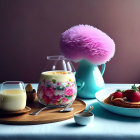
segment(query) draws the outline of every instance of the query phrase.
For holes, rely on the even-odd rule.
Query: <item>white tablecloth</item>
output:
[[[31,139],[36,140],[50,140],[48,139],[55,140],[60,140],[64,139],[69,140],[75,139],[80,140],[96,140],[94,139],[103,140],[101,139],[112,140],[125,139],[127,140],[140,139],[140,118],[134,118],[122,116],[116,114],[110,113],[112,112],[107,111],[99,105],[96,99],[92,99],[88,100],[83,100],[87,103],[87,107],[92,104],[94,108],[93,112],[95,116],[95,118],[92,123],[91,123],[87,126],[80,126],[76,125],[73,118],[68,120],[53,123],[36,125],[12,125],[0,124],[0,140],[18,140],[22,139],[23,140],[27,139],[27,140]],[[113,86],[117,88],[118,84],[106,84],[106,87],[113,87]],[[132,86],[129,84],[119,84],[119,86],[126,87],[130,88]],[[37,88],[37,84],[33,84],[34,88]]]

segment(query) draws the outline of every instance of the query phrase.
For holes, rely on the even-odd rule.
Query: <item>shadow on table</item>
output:
[[[84,127],[86,126],[79,125],[74,122],[75,123],[69,123],[64,126],[70,127],[74,128],[73,127],[79,128],[77,127]]]
[[[136,117],[132,117],[124,116],[110,112],[103,108],[103,106],[102,108],[98,102],[96,102],[92,104],[94,106],[94,110],[91,112],[93,113],[95,117],[103,118],[106,119],[119,121],[128,122],[140,122],[140,118]]]

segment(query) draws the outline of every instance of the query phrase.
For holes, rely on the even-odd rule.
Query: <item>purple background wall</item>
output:
[[[38,82],[40,74],[46,63],[46,55],[56,55],[60,54],[59,46],[59,42],[60,34],[67,29],[74,25],[81,24],[87,24],[92,25],[102,30],[106,33],[113,38],[116,44],[116,53],[114,57],[107,65],[104,77],[105,82],[110,83],[140,83],[140,63],[139,59],[140,53],[140,17],[139,19],[140,11],[140,0],[118,0],[114,1],[110,0],[1,0],[0,3],[0,82],[8,80],[21,80],[25,82]]]

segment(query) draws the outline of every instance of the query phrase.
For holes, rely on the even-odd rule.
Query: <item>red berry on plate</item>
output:
[[[138,86],[139,92],[140,90],[140,86]]]
[[[113,92],[113,96],[114,100],[116,98],[122,98],[123,96],[122,97],[122,92],[118,91],[117,90],[114,94]]]
[[[133,91],[133,94],[132,92],[131,97],[129,94],[129,99],[128,100],[132,102],[139,102],[140,100],[140,92],[138,91]]]
[[[129,98],[129,94],[131,96],[130,94],[134,91],[132,90],[128,89],[130,90],[125,90],[123,93],[123,97]]]
[[[131,90],[127,90],[123,92],[123,97],[126,97],[128,101],[133,102],[139,102],[140,100],[140,93],[138,88],[134,85],[133,85]]]

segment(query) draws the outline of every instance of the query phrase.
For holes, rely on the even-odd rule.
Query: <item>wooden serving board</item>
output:
[[[47,109],[41,112],[37,115],[33,116],[34,115],[28,115],[32,112],[36,111],[44,106],[40,104],[37,100],[30,104],[26,104],[31,108],[31,111],[24,114],[18,115],[0,115],[0,123],[7,124],[18,124],[27,125],[40,124],[56,122],[61,121],[72,118],[74,113],[79,113],[83,111],[85,109],[86,105],[84,102],[79,99],[76,99],[73,104],[72,106],[74,109],[73,111],[69,112],[60,112],[60,111],[62,108]]]

